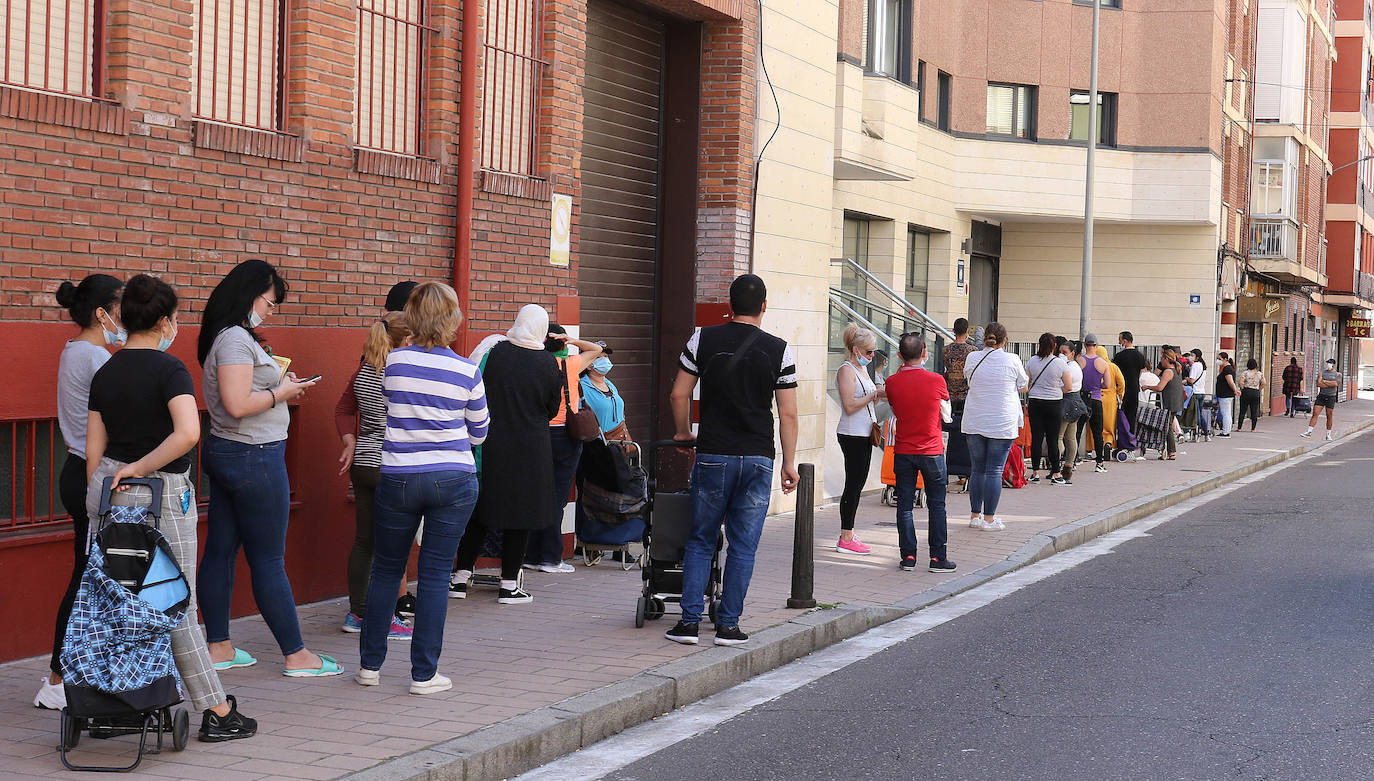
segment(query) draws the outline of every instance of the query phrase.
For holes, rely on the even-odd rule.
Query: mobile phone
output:
[[[306,383],[311,383],[316,382],[322,379],[322,375],[318,374],[302,381]]]

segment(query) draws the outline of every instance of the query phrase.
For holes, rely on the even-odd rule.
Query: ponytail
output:
[[[365,342],[363,360],[379,374],[384,370],[388,353],[401,345],[410,332],[403,312],[388,312],[371,326]]]

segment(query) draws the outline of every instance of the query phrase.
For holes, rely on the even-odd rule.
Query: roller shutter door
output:
[[[593,0],[587,4],[587,35],[578,284],[581,310],[581,332],[585,338],[604,340],[614,348],[612,377],[625,400],[628,423],[637,437],[649,435],[659,229],[659,170],[664,24],[658,19],[614,3]]]

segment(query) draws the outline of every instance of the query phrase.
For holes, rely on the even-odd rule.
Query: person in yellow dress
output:
[[[1116,432],[1117,412],[1123,402],[1126,390],[1126,381],[1120,368],[1114,363],[1109,363],[1109,386],[1105,388],[1102,396],[1103,414],[1103,438],[1115,448],[1117,444]],[[1091,430],[1086,434],[1087,442],[1092,443]],[[1089,452],[1093,449],[1095,445],[1089,444]]]

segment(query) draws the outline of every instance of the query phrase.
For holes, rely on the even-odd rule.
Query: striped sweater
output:
[[[489,420],[482,377],[476,365],[447,348],[424,348],[411,346],[394,350],[388,356],[382,390],[387,398],[387,418],[381,468],[381,473],[409,473],[454,470],[476,472],[472,448],[486,438]]]

